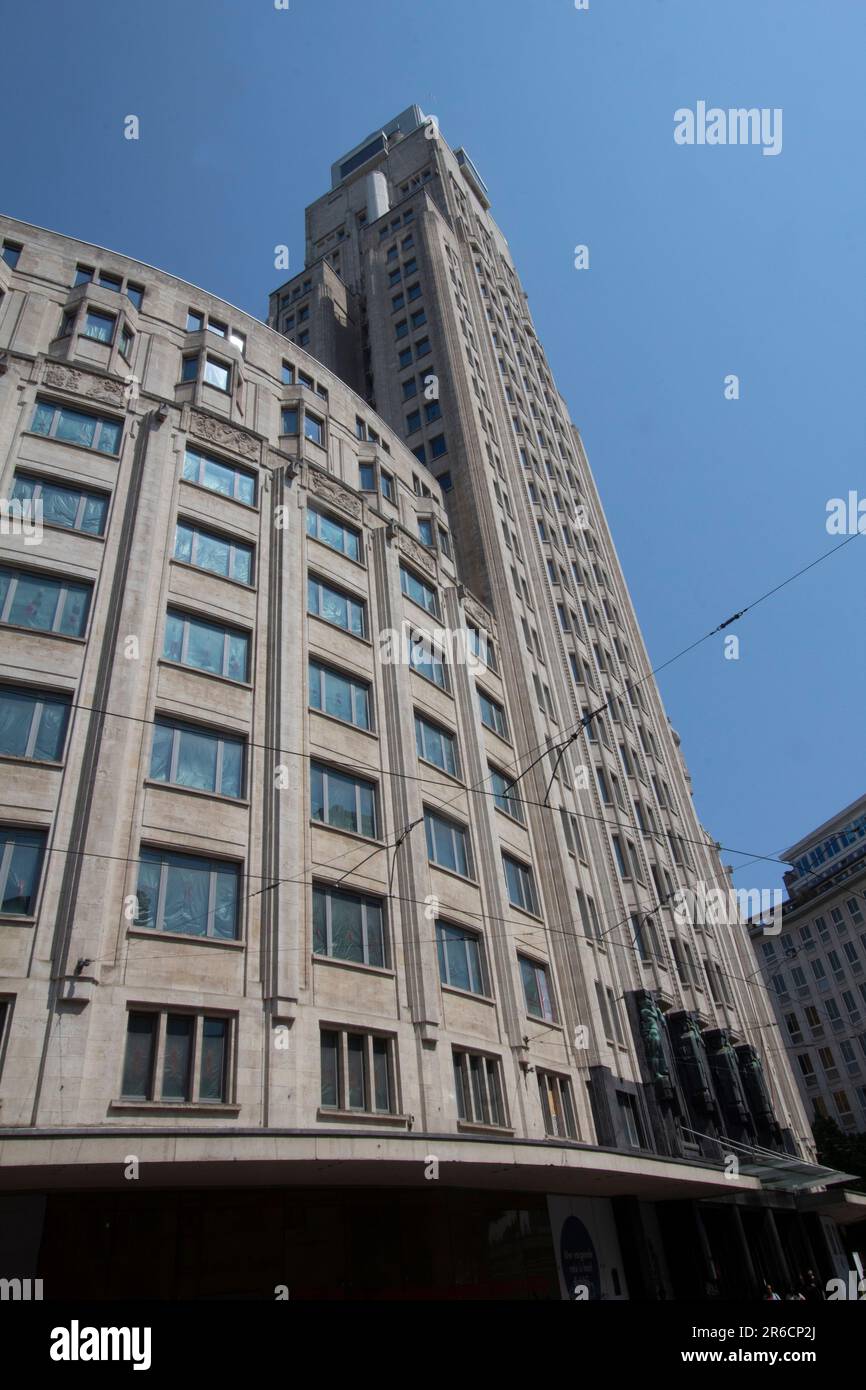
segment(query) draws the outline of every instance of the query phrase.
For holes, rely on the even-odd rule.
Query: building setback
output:
[[[669,903],[677,889],[728,882],[712,840],[697,820],[679,744],[663,708],[579,436],[556,390],[480,175],[413,107],[336,163],[332,191],[308,209],[306,270],[272,295],[269,326],[159,269],[27,224],[0,218],[0,495],[5,501],[0,568],[0,755],[4,768],[0,868],[0,1276],[44,1278],[46,1296],[320,1296],[569,1297],[581,1281],[592,1298],[678,1297],[792,1282],[800,1270],[837,1274],[842,1252],[822,1202],[777,1176],[814,1158],[811,1134],[744,932],[676,922]],[[777,1153],[774,1183],[722,1162],[733,1143]]]

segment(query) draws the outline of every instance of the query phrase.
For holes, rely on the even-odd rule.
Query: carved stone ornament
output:
[[[307,484],[308,490],[358,520],[362,517],[362,504],[360,499],[355,497],[332,478],[308,468]]]
[[[464,591],[463,604],[466,617],[478,627],[493,635],[493,622],[491,614],[478,602]]]
[[[121,406],[125,404],[125,387],[122,381],[102,377],[95,374],[54,363],[46,363],[43,379],[43,384],[98,400],[102,400]]]
[[[398,534],[398,549],[410,558],[412,562],[435,578],[436,571],[432,558],[421,545],[406,535]]]
[[[258,461],[260,454],[260,445],[257,439],[243,431],[223,421],[212,418],[192,410],[190,420],[190,432],[216,446],[232,450],[251,460]]]

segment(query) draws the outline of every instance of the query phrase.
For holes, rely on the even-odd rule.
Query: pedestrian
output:
[[[763,1301],[782,1301],[779,1294],[775,1292],[771,1284],[769,1283],[765,1283],[765,1291],[763,1297]]]
[[[813,1302],[824,1301],[824,1294],[818,1283],[813,1270],[809,1269],[806,1274],[804,1293],[805,1293],[805,1301]]]

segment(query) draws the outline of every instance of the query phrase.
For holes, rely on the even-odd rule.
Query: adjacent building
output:
[[[756,926],[751,933],[757,960],[773,1001],[782,1038],[807,1111],[812,1117],[831,1118],[846,1132],[866,1132],[866,795],[843,810],[787,850],[782,857],[794,866],[785,876],[788,897],[782,906],[780,933],[769,937]]]
[[[843,1262],[809,1127],[744,930],[671,910],[677,893],[729,881],[712,838],[699,823],[678,739],[665,714],[582,444],[555,385],[480,173],[414,106],[335,163],[331,190],[308,209],[306,268],[272,295],[267,325],[186,282],[118,254],[7,218],[0,219],[0,767],[0,1204],[0,1274],[45,1279],[46,1296],[87,1296],[476,1296],[648,1298],[737,1293],[814,1268],[830,1278]]]

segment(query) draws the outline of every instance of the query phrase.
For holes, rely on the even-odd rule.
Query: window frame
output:
[[[158,713],[154,717],[150,759],[148,765],[148,780],[160,786],[177,788],[183,791],[190,791],[235,802],[243,802],[246,798],[248,763],[248,741],[243,736],[192,722],[167,713]],[[217,743],[214,789],[194,787],[177,780],[180,757],[180,741],[184,731],[211,739]],[[236,744],[241,748],[239,788],[237,794],[221,791],[225,757],[225,746],[228,742]],[[153,771],[153,759],[157,727],[171,730],[172,737],[169,755],[169,775],[164,779],[157,776]]]
[[[22,696],[31,700],[33,708],[31,712],[24,752],[19,754],[4,751],[0,748],[0,758],[58,767],[63,765],[73,706],[73,692],[53,691],[45,687],[23,685],[3,679],[0,683],[0,703],[6,693]],[[45,705],[50,703],[65,706],[66,715],[60,740],[60,755],[56,758],[37,758],[34,753],[39,740],[40,729],[45,711]]]
[[[0,576],[7,572],[11,577],[8,590],[0,605],[0,627],[35,633],[42,636],[62,637],[71,640],[86,641],[92,612],[94,587],[93,583],[54,573],[3,563],[0,567]],[[7,615],[11,613],[19,581],[22,576],[43,583],[59,585],[59,593],[51,627],[47,628],[13,622]],[[61,625],[72,585],[86,592],[87,600],[84,621],[80,632],[63,632]]]
[[[214,857],[208,853],[185,849],[179,850],[164,845],[145,843],[140,846],[135,888],[136,912],[129,929],[157,937],[169,937],[174,939],[243,945],[245,940],[244,895],[245,865],[238,859]],[[196,933],[169,928],[159,924],[164,921],[168,878],[171,861],[176,860],[201,860],[208,864],[208,903],[205,919],[205,932]],[[217,905],[217,878],[219,874],[231,872],[235,880],[234,921],[234,936],[219,935],[215,930]],[[140,892],[142,866],[146,863],[159,865],[159,883],[153,910],[153,926],[141,921]]]
[[[312,825],[355,836],[370,841],[381,842],[383,835],[380,783],[357,775],[344,767],[332,764],[317,758],[310,758],[310,784],[309,817]],[[332,823],[329,818],[331,804],[329,780],[332,776],[354,785],[354,809],[355,829]],[[372,834],[363,829],[363,793],[366,788],[370,790],[372,809]],[[314,784],[314,775],[321,778],[323,816],[320,820],[313,812]]]
[[[175,1108],[181,1106],[203,1109],[235,1107],[235,1065],[238,1025],[238,1015],[210,1008],[194,1009],[174,1006],[166,1007],[133,1004],[126,1009],[127,1024],[121,1058],[117,1105],[125,1108],[138,1106]],[[165,1081],[166,1041],[169,1017],[193,1019],[192,1037],[187,1065],[187,1094],[183,1099],[164,1096]],[[148,1095],[144,1097],[124,1092],[130,1031],[129,1020],[132,1016],[151,1016],[155,1021],[151,1031],[148,1088]],[[216,1020],[223,1022],[225,1029],[221,1084],[222,1098],[201,1097],[204,1031],[205,1023]]]
[[[166,620],[161,661],[214,678],[230,681],[235,685],[251,686],[252,630],[224,623],[198,613],[169,604],[166,610]],[[190,623],[198,623],[221,630],[223,634],[223,658],[221,671],[214,672],[189,662],[184,657],[184,653],[188,653],[189,641],[189,627]],[[245,638],[246,645],[245,675],[241,678],[228,674],[230,659],[230,641],[233,636]],[[170,618],[179,618],[184,624],[181,640],[181,657],[176,659],[165,654],[165,648],[168,635],[168,622]]]
[[[316,713],[367,733],[375,733],[373,689],[372,682],[366,678],[358,676],[326,662],[309,653],[307,665],[307,694],[308,708]],[[310,682],[310,675],[314,667],[318,670],[320,695],[324,698],[325,679],[332,676],[349,683],[351,690],[351,701],[353,717],[356,711],[356,696],[358,691],[362,691],[366,709],[366,724],[358,723],[355,718],[347,720],[327,709],[324,704],[317,706],[312,701]]]
[[[11,919],[18,921],[35,921],[38,916],[45,873],[46,854],[48,849],[48,828],[44,826],[4,820],[0,826],[0,836],[5,842],[0,845],[0,920]],[[8,908],[5,902],[15,849],[20,835],[25,841],[28,836],[42,841],[40,845],[32,846],[38,850],[31,893],[28,896],[29,911],[16,912]]]
[[[322,1021],[319,1028],[320,1042],[320,1095],[318,1111],[319,1118],[327,1118],[332,1115],[369,1115],[373,1117],[400,1116],[397,1063],[397,1040],[394,1034],[371,1029],[360,1029],[340,1024],[330,1024]],[[336,1105],[326,1104],[323,1099],[324,1077],[322,1039],[325,1034],[337,1036],[336,1063]],[[362,1061],[361,1080],[364,1103],[360,1106],[351,1106],[351,1069],[349,1063],[349,1037],[362,1039]],[[385,1073],[388,1091],[388,1107],[380,1109],[376,1102],[377,1080],[375,1062],[376,1050],[374,1045],[376,1041],[384,1043]]]

